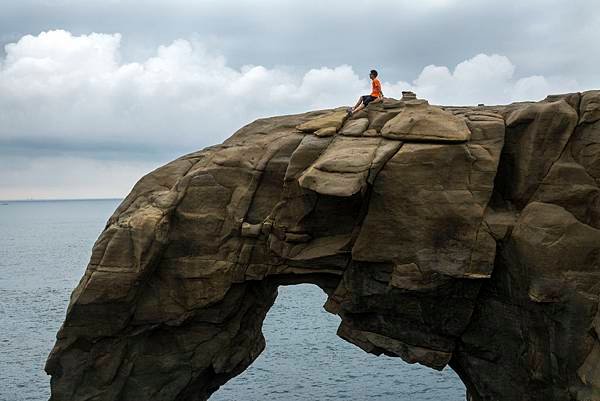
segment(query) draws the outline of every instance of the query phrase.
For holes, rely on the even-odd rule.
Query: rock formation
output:
[[[144,176],[114,213],[94,246],[87,270],[71,297],[67,315],[45,369],[52,377],[52,401],[204,401],[221,385],[247,368],[265,347],[261,323],[275,299],[279,284],[316,283],[329,295],[324,308],[342,318],[337,335],[368,352],[395,356],[440,370],[449,364],[466,384],[468,401],[600,401],[600,90],[502,106],[436,107],[407,93],[403,100],[385,99],[348,118],[343,108],[255,120],[223,143],[182,157]]]

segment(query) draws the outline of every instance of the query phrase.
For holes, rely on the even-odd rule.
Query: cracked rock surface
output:
[[[260,119],[241,128],[222,144],[183,156],[143,177],[115,211],[95,244],[87,270],[72,295],[66,317],[45,367],[51,378],[52,401],[204,401],[225,382],[246,369],[266,346],[261,325],[277,294],[278,285],[314,282],[328,294],[325,310],[342,317],[337,335],[370,353],[390,355],[437,369],[450,365],[463,380],[470,401],[600,401],[600,91],[548,96],[544,101],[497,106],[459,107],[432,106],[423,100],[410,98],[373,103],[349,119],[344,108]]]

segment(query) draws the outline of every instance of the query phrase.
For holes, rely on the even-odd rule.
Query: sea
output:
[[[93,244],[121,200],[0,201],[0,401],[47,401],[50,396],[49,378],[42,369],[65,314],[70,294],[85,270]],[[323,401],[327,400],[436,401],[465,401],[465,388],[455,372],[448,368],[438,371],[416,364],[407,364],[399,358],[371,355],[335,336],[340,318],[324,311],[322,306],[327,298],[322,290],[314,285],[281,286],[276,302],[267,315],[263,329],[267,344],[265,350],[247,370],[227,383],[211,396],[210,401]]]

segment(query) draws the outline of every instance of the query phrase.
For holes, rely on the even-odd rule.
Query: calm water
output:
[[[70,293],[78,281],[88,261],[92,245],[120,200],[90,200],[85,201],[12,202],[0,206],[0,401],[47,400],[49,396],[49,380],[43,371],[45,359],[53,344],[55,334],[64,316]],[[318,287],[310,285],[280,287],[278,299],[267,316],[264,326],[267,348],[249,369],[229,382],[211,397],[211,401],[366,400],[396,401],[401,400],[422,401],[429,400],[464,401],[464,387],[454,372],[447,367],[442,373],[417,365],[409,365],[397,358],[370,355],[335,336],[339,319],[321,309],[326,297]]]

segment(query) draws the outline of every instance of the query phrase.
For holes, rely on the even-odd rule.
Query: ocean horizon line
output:
[[[28,202],[48,202],[71,201],[92,201],[115,200],[123,200],[125,197],[117,197],[97,198],[92,198],[34,198],[12,199],[0,199],[0,204],[2,203],[7,204],[5,203]]]

